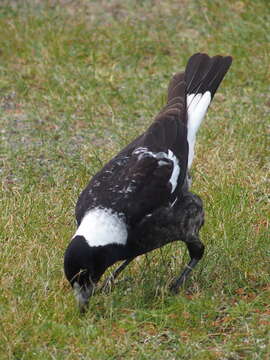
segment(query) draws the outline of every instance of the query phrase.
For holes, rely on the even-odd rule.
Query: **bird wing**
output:
[[[181,185],[186,175],[188,153],[186,133],[187,132],[186,125],[179,122],[179,117],[184,116],[183,111],[176,108],[168,108],[156,118],[156,120],[139,140],[135,142],[133,147],[119,154],[103,167],[92,179],[80,196],[76,208],[76,216],[78,225],[86,212],[89,208],[99,207],[109,208],[118,213],[124,214],[130,224],[134,224],[148,214],[159,207],[167,204],[175,198],[179,185]],[[181,153],[182,148],[185,150]]]
[[[123,187],[116,208],[125,214],[130,224],[134,224],[141,220],[143,217],[162,205],[168,203],[173,186],[171,180],[175,164],[168,154],[164,152],[153,152],[145,148],[139,147],[134,150],[127,167],[122,181]]]
[[[170,181],[174,167],[174,162],[167,153],[163,152],[154,153],[145,148],[139,147],[133,151],[131,155],[124,158],[117,157],[111,161],[99,172],[92,179],[85,190],[81,193],[76,206],[76,217],[79,225],[86,212],[92,208],[98,207],[111,209],[113,211],[124,215],[129,223],[133,224],[158,207],[169,200],[173,185]]]
[[[85,190],[81,193],[76,206],[76,216],[78,224],[89,209],[96,207],[104,207],[125,215],[129,223],[134,224],[152,211],[175,200],[177,193],[185,181],[187,168],[188,152],[186,100],[184,74],[176,74],[170,83],[168,91],[168,101],[166,105],[157,116],[147,131],[126,147],[100,170],[91,180]]]

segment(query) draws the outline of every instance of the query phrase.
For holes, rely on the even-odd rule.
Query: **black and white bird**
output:
[[[90,297],[93,293],[97,283],[108,267],[119,261],[123,261],[108,281],[112,280],[136,257],[174,241],[180,240],[186,243],[191,260],[183,271],[171,284],[171,290],[177,293],[191,271],[202,257],[204,252],[204,247],[199,237],[199,231],[204,222],[203,204],[200,198],[189,191],[191,180],[189,173],[193,160],[196,134],[216,91],[229,68],[233,59],[229,56],[219,56],[210,57],[206,54],[197,53],[190,58],[184,72],[176,74],[169,83],[167,104],[156,117],[150,127],[141,135],[123,149],[94,176],[79,197],[76,207],[76,218],[78,227],[65,253],[64,264],[65,275],[73,288],[80,310],[86,310]]]

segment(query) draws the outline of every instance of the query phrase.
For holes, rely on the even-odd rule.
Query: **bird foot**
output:
[[[169,287],[170,292],[175,295],[179,294],[181,286],[182,287],[183,287],[186,281],[186,276],[182,276],[182,274],[179,278],[175,278],[171,283]]]
[[[101,287],[101,292],[107,294],[111,292],[113,288],[114,284],[114,276],[112,275],[110,275],[104,282]]]
[[[185,268],[179,277],[175,278],[172,282],[170,286],[170,291],[174,294],[178,294],[180,289],[181,286],[182,288],[185,284],[187,279],[190,275],[192,271],[198,262],[200,260],[196,259],[192,259],[185,267]]]

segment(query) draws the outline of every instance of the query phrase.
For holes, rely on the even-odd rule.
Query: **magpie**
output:
[[[232,57],[219,55],[211,57],[203,53],[197,53],[190,57],[184,72],[174,75],[169,85],[167,103],[146,131],[129,144],[106,164],[90,181],[78,198],[75,211],[77,223],[77,229],[65,252],[64,261],[64,269],[66,277],[73,289],[80,311],[86,311],[90,298],[93,294],[98,282],[108,267],[119,261],[123,262],[104,283],[105,289],[134,258],[172,242],[180,240],[186,244],[191,260],[181,273],[172,282],[170,288],[173,293],[177,293],[193,269],[202,257],[204,252],[204,246],[199,237],[199,231],[204,222],[204,213],[202,199],[190,191],[191,181],[190,170],[193,160],[196,134],[217,89],[232,63]]]

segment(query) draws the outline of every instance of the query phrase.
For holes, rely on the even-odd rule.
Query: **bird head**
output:
[[[94,294],[97,284],[99,280],[109,266],[113,265],[117,261],[122,260],[126,258],[126,248],[121,244],[111,243],[101,246],[90,246],[89,244],[83,236],[76,235],[67,247],[64,258],[64,270],[66,277],[73,289],[74,293],[80,312],[84,313],[88,307],[90,297]]]
[[[80,311],[85,312],[88,306],[89,300],[94,293],[96,285],[98,281],[109,265],[107,261],[106,250],[102,247],[91,247],[87,242],[83,236],[75,236],[70,243],[66,250],[64,258],[64,269],[66,277],[73,289]]]
[[[86,310],[89,300],[95,289],[97,283],[107,268],[117,261],[125,258],[126,245],[128,234],[126,225],[122,216],[111,211],[110,209],[96,208],[87,212],[80,223],[76,232],[65,253],[64,264],[65,275],[73,288],[79,307],[82,312]]]

